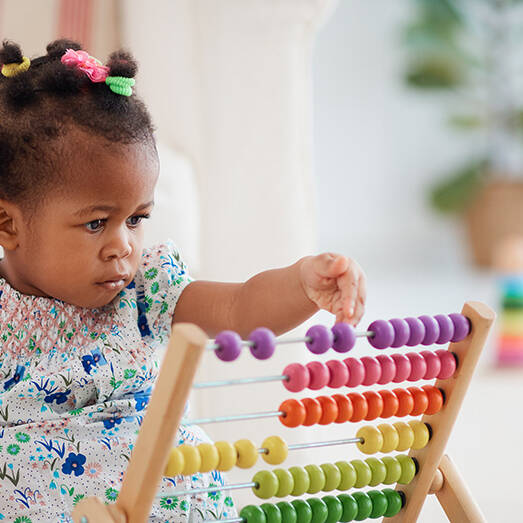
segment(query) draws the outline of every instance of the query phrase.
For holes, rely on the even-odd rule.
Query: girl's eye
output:
[[[91,232],[96,232],[100,230],[103,226],[106,220],[102,219],[98,219],[90,222],[86,224],[86,228]]]
[[[146,219],[150,218],[150,214],[145,214],[143,215],[139,215],[133,216],[128,219],[128,222],[131,227],[135,227],[139,225],[141,223],[142,219]]]

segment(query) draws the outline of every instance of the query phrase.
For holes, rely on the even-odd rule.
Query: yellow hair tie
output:
[[[31,63],[29,58],[24,56],[21,63],[11,63],[2,65],[1,73],[6,77],[13,77],[21,73],[26,72],[29,68]]]

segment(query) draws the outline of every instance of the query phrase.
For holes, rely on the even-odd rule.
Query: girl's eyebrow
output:
[[[73,213],[74,216],[82,216],[93,213],[98,211],[103,212],[113,212],[119,210],[118,207],[107,205],[94,205],[84,208]],[[136,212],[140,211],[154,204],[154,199],[148,202],[143,204],[136,208]]]

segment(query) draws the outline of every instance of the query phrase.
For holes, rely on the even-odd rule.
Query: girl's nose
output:
[[[111,240],[104,247],[102,253],[102,257],[106,260],[117,258],[118,259],[122,259],[128,257],[132,251],[132,247],[129,238],[128,234],[124,231],[120,231],[112,236]]]

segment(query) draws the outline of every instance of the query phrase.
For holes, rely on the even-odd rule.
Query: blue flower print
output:
[[[86,456],[82,454],[77,454],[70,452],[66,460],[62,465],[62,472],[69,475],[73,473],[77,476],[84,474],[84,465],[86,461]]]
[[[103,421],[104,427],[107,429],[111,429],[117,424],[121,424],[122,422],[122,418],[118,417],[114,414],[112,417],[108,419]]]
[[[145,302],[137,301],[138,315],[138,327],[140,331],[142,337],[151,336],[151,331],[148,324],[147,319],[145,312],[147,311],[148,306]]]
[[[4,390],[8,390],[10,388],[16,383],[17,383],[23,378],[25,371],[25,366],[17,365],[17,367],[14,376],[8,380],[4,383]]]
[[[134,279],[127,285],[127,287],[125,288],[132,289],[136,287],[136,285]]]
[[[67,396],[71,393],[71,389],[68,389],[64,392],[59,392],[48,395],[44,398],[44,402],[49,403],[56,402],[56,404],[62,404],[66,402],[67,400]]]
[[[99,365],[104,365],[108,363],[98,348],[92,350],[90,355],[86,355],[82,356],[82,364],[86,373],[90,375],[92,367]]]
[[[134,394],[134,398],[136,402],[136,411],[138,411],[142,410],[148,405],[152,388],[150,387],[145,391],[141,391]]]

